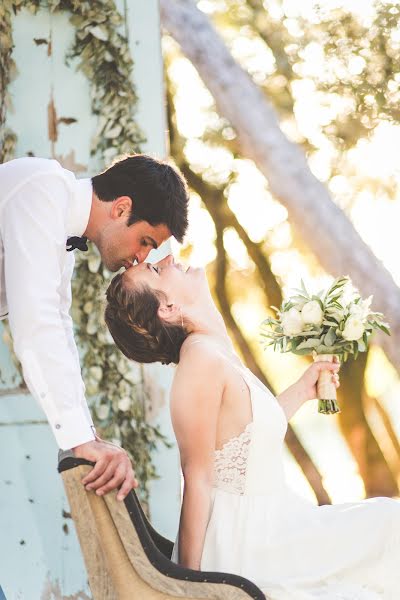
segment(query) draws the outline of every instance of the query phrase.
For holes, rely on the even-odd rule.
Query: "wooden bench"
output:
[[[129,494],[124,502],[117,501],[115,491],[101,497],[91,492],[87,492],[80,481],[94,465],[87,461],[75,458],[72,452],[60,452],[58,469],[62,476],[85,562],[93,600],[173,600],[177,599],[250,600],[266,600],[265,596],[257,586],[248,580],[236,575],[218,572],[206,572],[187,569],[176,564],[170,560],[173,546],[172,542],[159,534],[151,525],[144,513],[134,490]]]

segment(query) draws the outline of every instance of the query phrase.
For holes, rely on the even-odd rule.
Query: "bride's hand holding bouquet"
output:
[[[317,361],[309,366],[298,380],[283,391],[277,398],[285,414],[288,422],[292,417],[303,404],[309,400],[313,400],[318,397],[318,383],[319,379],[322,374],[336,390],[340,386],[339,377],[339,372],[340,366],[339,359],[335,356],[333,362]]]
[[[262,335],[270,341],[265,345],[273,345],[274,349],[299,355],[312,355],[316,362],[334,362],[345,361],[351,355],[357,358],[358,352],[366,352],[371,332],[377,328],[390,335],[388,324],[384,322],[383,314],[371,311],[372,296],[364,301],[352,285],[348,277],[340,277],[334,281],[327,291],[314,295],[310,295],[302,282],[301,289],[295,290],[295,294],[283,302],[281,308],[277,310],[277,318],[269,318],[264,321]],[[319,372],[316,387],[311,381],[315,375],[314,370],[308,370],[297,384],[305,377],[304,384],[309,377],[311,388],[306,395],[310,394],[314,386],[315,397],[319,399],[318,409],[320,413],[329,414],[340,412],[336,400],[337,381],[332,377],[332,370],[321,365],[317,367]]]

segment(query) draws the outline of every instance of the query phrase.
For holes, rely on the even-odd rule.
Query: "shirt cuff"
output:
[[[95,439],[95,431],[93,426],[88,421],[84,411],[81,409],[74,409],[62,413],[57,419],[49,421],[52,430],[60,449],[65,450],[70,449]]]

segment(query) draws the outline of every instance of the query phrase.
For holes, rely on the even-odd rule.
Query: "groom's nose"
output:
[[[152,248],[146,248],[148,247],[140,249],[135,255],[135,258],[138,264],[139,263],[143,263],[146,259]]]

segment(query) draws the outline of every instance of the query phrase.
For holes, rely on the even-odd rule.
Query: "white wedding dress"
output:
[[[238,367],[249,388],[253,414],[253,420],[240,435],[228,441],[221,450],[215,451],[215,478],[210,513],[201,560],[201,570],[226,572],[240,575],[252,581],[262,589],[268,600],[400,600],[400,502],[387,498],[376,498],[357,502],[334,505],[316,506],[296,495],[284,481],[283,446],[287,425],[285,414],[271,392],[246,368]],[[176,542],[171,560],[177,561],[179,547]]]

